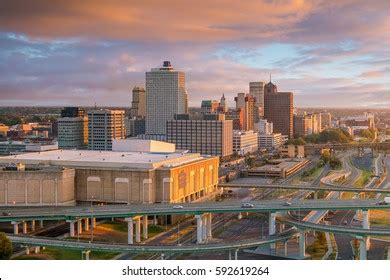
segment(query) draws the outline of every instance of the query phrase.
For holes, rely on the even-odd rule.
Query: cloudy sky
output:
[[[268,81],[270,72],[280,91],[294,91],[296,106],[371,107],[390,107],[390,2],[386,0],[326,0],[322,1],[286,0],[210,0],[206,1],[174,0],[55,0],[0,0],[0,106],[28,105],[41,106],[91,105],[130,106],[131,88],[136,85],[143,86],[145,71],[160,65],[163,60],[170,60],[175,68],[186,72],[186,80],[190,106],[199,106],[201,99],[219,99],[223,92],[233,106],[233,98],[237,92],[247,92],[249,81]]]

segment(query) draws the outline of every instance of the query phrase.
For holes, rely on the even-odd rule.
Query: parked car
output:
[[[291,202],[286,201],[286,202],[283,203],[283,206],[291,206],[292,205]]]
[[[11,216],[11,213],[7,212],[2,212],[2,215],[5,216]]]
[[[185,207],[182,205],[175,205],[174,204],[173,209],[182,209]]]

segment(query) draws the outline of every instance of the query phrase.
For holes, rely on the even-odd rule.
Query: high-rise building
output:
[[[85,110],[81,109],[77,107],[65,107],[61,112],[61,117],[57,119],[57,127],[58,143],[58,147],[62,149],[82,149],[87,147],[88,143],[88,118],[86,117]]]
[[[225,119],[228,120],[232,120],[233,122],[233,129],[236,130],[243,130],[244,128],[244,110],[240,109],[236,109],[234,110],[230,110],[225,113]]]
[[[112,150],[112,139],[125,139],[125,134],[124,111],[118,110],[101,109],[99,110],[92,110],[88,112],[88,150]]]
[[[236,109],[240,109],[244,111],[245,109],[245,98],[246,94],[244,93],[239,93],[238,92],[237,97],[234,98],[234,99],[236,103]]]
[[[263,82],[250,82],[249,85],[249,94],[253,96],[256,99],[254,107],[254,114],[255,122],[258,122],[260,119],[264,114],[264,89],[265,83]]]
[[[166,134],[166,122],[174,119],[174,114],[185,114],[188,110],[188,98],[185,86],[185,73],[183,72],[174,70],[169,61],[164,61],[163,67],[157,68],[152,68],[150,72],[146,72],[146,134]]]
[[[218,111],[219,103],[217,100],[203,100],[201,103],[201,113],[204,114],[216,113]]]
[[[271,81],[265,85],[264,102],[264,118],[273,123],[274,128],[274,132],[283,134],[291,138],[293,137],[293,92],[278,92],[277,87]]]
[[[78,107],[65,107],[65,108],[61,110],[61,117],[63,118],[67,117],[71,118],[78,117],[82,117],[86,116],[86,114],[85,110]]]
[[[216,155],[224,157],[233,154],[233,124],[231,120],[225,120],[223,115],[204,115],[209,120],[171,120],[167,121],[167,142],[176,144],[176,148],[207,155]]]
[[[332,118],[331,113],[323,112],[321,114],[320,112],[321,118],[321,129],[324,130],[331,127]]]
[[[218,110],[219,112],[224,113],[228,111],[226,100],[225,96],[223,95],[225,94],[223,94],[220,100],[220,102]]]
[[[243,126],[243,130],[253,130],[253,125],[255,120],[254,115],[254,109],[255,99],[252,95],[243,93],[238,93],[236,98],[235,96],[236,108],[236,110],[241,109],[239,110],[243,111],[244,117]]]
[[[255,119],[254,112],[255,98],[251,95],[248,94],[245,98],[244,120],[244,130],[253,130],[254,128],[254,123]]]
[[[294,135],[295,137],[299,137],[309,135],[313,133],[313,124],[312,115],[308,115],[305,113],[301,115],[295,115],[294,118]]]
[[[135,86],[132,91],[132,104],[130,112],[130,116],[134,118],[134,117],[139,118],[145,117],[146,113],[146,93],[145,89],[141,87]]]

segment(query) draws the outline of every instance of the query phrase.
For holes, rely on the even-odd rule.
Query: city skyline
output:
[[[234,97],[239,92],[249,92],[249,82],[260,81],[268,82],[270,72],[273,81],[281,91],[294,91],[296,107],[347,107],[378,108],[390,106],[389,55],[390,36],[387,31],[390,23],[386,13],[387,1],[282,1],[274,3],[267,1],[246,1],[242,3],[231,1],[192,4],[190,9],[182,3],[168,2],[162,7],[151,2],[134,2],[128,5],[114,1],[85,1],[81,4],[74,1],[56,1],[55,5],[43,0],[34,2],[10,1],[2,4],[0,24],[0,40],[2,47],[0,54],[0,101],[3,106],[67,106],[71,105],[88,106],[130,106],[131,89],[135,86],[145,87],[145,73],[165,60],[170,60],[175,68],[186,73],[189,107],[199,107],[202,99],[219,99],[224,92],[229,108],[234,106]]]

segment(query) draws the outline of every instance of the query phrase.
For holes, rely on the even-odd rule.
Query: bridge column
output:
[[[304,231],[300,231],[299,236],[299,257],[300,259],[304,259],[305,257],[305,252],[306,248],[305,243],[305,233]]]
[[[127,218],[125,218],[125,221],[127,221],[128,227],[128,244],[131,245],[134,243],[133,238],[133,218],[131,217]]]
[[[142,221],[143,237],[144,241],[145,240],[148,238],[148,216],[146,215],[144,215]]]
[[[314,200],[317,200],[318,198],[318,191],[314,191]]]
[[[91,251],[89,250],[84,250],[86,251],[82,251],[82,255],[83,253],[85,256],[85,260],[90,260],[90,255]]]
[[[287,257],[288,255],[288,243],[287,239],[284,243],[284,256]]]
[[[13,224],[14,231],[14,235],[18,235],[19,233],[19,222],[15,221],[11,222],[12,226]]]
[[[197,234],[197,242],[198,244],[203,243],[203,238],[202,240],[203,234],[203,224],[202,215],[195,215],[195,217],[197,221],[197,226],[196,230]]]
[[[78,234],[81,234],[82,232],[82,219],[78,219],[77,222],[77,230]]]
[[[40,220],[40,228],[43,228],[44,225],[43,220]]]
[[[242,212],[239,212],[238,216],[238,220],[241,220],[242,218]]]
[[[235,252],[235,260],[238,260],[238,249],[236,249]]]
[[[270,212],[269,215],[269,234],[270,236],[275,234],[276,232],[276,212]],[[276,248],[276,244],[271,242],[270,247],[272,250]]]
[[[31,223],[31,230],[34,231],[35,231],[35,220],[32,220]]]
[[[369,210],[366,210],[362,211],[362,223],[363,229],[370,229],[369,214],[370,214]],[[370,238],[368,235],[366,238],[366,249],[369,250],[370,250]]]
[[[367,241],[367,238],[363,237],[358,237],[359,241],[359,259],[362,260],[367,260],[367,249],[366,245]]]
[[[212,239],[212,214],[210,213],[206,214],[208,215],[207,224],[207,233],[206,235],[208,236],[206,236],[208,240]]]
[[[96,219],[97,218],[93,217],[91,219],[91,227],[94,228],[96,227]]]
[[[89,231],[89,218],[85,218],[84,223],[84,229],[85,231]]]
[[[34,248],[34,252],[35,254],[39,254],[40,252],[40,246],[35,246]]]
[[[27,229],[27,222],[23,222],[22,224],[22,228],[23,234],[27,234],[28,230]]]
[[[208,220],[208,216],[207,214],[203,214],[202,217],[202,239],[203,241],[207,241],[207,232]]]
[[[69,220],[65,221],[68,222],[70,226],[70,237],[74,237],[75,235],[75,221],[73,220]]]
[[[135,240],[137,242],[141,242],[141,222],[140,217],[137,217],[135,220],[135,235],[136,233]]]

